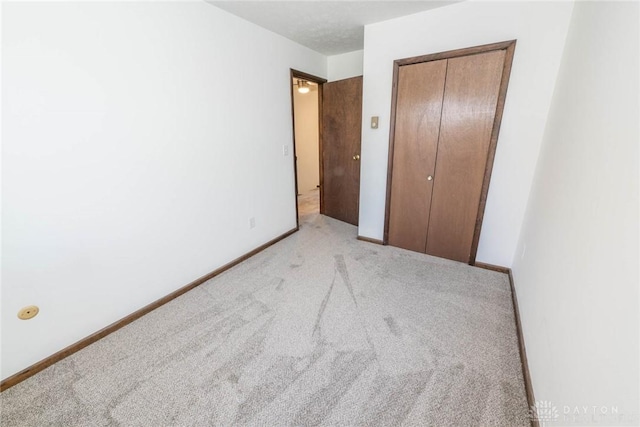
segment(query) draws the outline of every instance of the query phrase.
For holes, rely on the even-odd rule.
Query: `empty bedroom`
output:
[[[640,175],[640,8],[638,2],[576,1],[125,1],[1,2],[1,162],[0,425],[5,426],[531,426],[640,425]]]

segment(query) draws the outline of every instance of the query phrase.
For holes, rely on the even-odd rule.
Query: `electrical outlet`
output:
[[[39,310],[40,309],[36,306],[33,305],[31,306],[24,307],[18,311],[18,318],[22,320],[26,320],[30,319],[34,317],[38,314]]]
[[[289,148],[288,145],[283,145],[282,148],[283,156],[288,156],[289,152]]]
[[[255,217],[251,217],[250,219],[249,217],[249,228],[251,229],[255,228],[256,224],[255,219]]]

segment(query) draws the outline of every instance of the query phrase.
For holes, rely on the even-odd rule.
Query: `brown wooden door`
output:
[[[515,42],[511,41],[399,61],[395,62],[393,128],[390,150],[390,164],[385,239],[388,244],[462,262],[474,262],[495,148]]]
[[[388,242],[390,245],[425,253],[433,183],[426,178],[434,174],[435,169],[447,60],[440,61],[426,62],[400,68],[398,78],[395,132],[395,144],[391,188],[391,206],[389,222]]]
[[[438,149],[438,158],[433,180],[433,192],[428,233],[426,253],[445,258],[465,262],[469,261],[481,194],[502,74],[505,52],[500,50],[481,54],[449,59],[448,63]]]
[[[321,213],[328,216],[356,225],[358,225],[360,173],[360,159],[362,112],[362,76],[323,84],[322,121],[322,162]]]

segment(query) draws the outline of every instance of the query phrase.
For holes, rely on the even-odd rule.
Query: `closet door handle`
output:
[[[357,154],[353,156],[353,160],[357,160],[356,161],[360,159],[360,155]]]
[[[431,175],[430,174],[427,178],[428,181],[432,181],[433,180],[433,176]]]

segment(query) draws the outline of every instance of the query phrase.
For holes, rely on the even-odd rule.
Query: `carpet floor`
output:
[[[315,189],[302,194],[298,195],[298,212],[301,217],[304,216],[315,213],[319,213],[319,189]]]
[[[353,226],[316,214],[302,215],[300,231],[140,319],[2,393],[1,426],[103,426],[204,426],[208,425],[313,426],[529,425],[510,289],[506,275],[399,249],[358,241]]]

